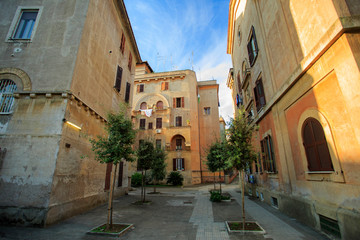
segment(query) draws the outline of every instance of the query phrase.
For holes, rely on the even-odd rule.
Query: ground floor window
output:
[[[271,135],[267,136],[261,141],[261,143],[262,161],[264,165],[264,170],[268,172],[275,173],[277,172],[276,167],[275,158],[272,140]]]
[[[174,158],[173,161],[173,171],[184,171],[185,169],[185,165],[184,158]]]

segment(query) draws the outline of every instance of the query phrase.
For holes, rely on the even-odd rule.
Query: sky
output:
[[[197,81],[212,80],[216,80],[219,85],[220,114],[227,122],[233,115],[233,109],[230,89],[226,86],[226,82],[229,70],[231,67],[231,56],[226,53],[229,0],[124,0],[142,60],[147,61],[155,72],[160,72],[178,70],[191,69],[195,71],[197,76]]]

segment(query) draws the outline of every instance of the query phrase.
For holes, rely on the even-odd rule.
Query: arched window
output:
[[[162,110],[163,108],[163,102],[162,101],[158,101],[156,104],[157,111],[158,110]]]
[[[147,103],[146,102],[142,102],[140,105],[140,109],[143,110],[147,109]]]
[[[313,118],[309,118],[303,123],[302,134],[303,144],[305,149],[308,165],[309,171],[334,171],[333,166],[330,155],[327,143],[323,129],[319,121]]]
[[[179,150],[184,150],[185,146],[185,138],[183,136],[179,135],[176,135],[172,138],[171,143],[171,149],[172,151]]]
[[[3,113],[10,113],[12,109],[13,103],[14,101],[13,92],[17,90],[17,85],[12,80],[6,79],[4,79],[0,81],[0,112]]]

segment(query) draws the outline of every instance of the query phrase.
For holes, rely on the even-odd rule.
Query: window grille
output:
[[[0,85],[0,112],[3,113],[9,113],[12,111],[12,107],[14,102],[13,92],[17,90],[17,86],[12,80],[6,79],[5,80],[1,80]]]

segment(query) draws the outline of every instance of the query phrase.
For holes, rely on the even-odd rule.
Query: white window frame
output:
[[[11,24],[7,35],[6,36],[5,42],[32,42],[32,41],[34,37],[39,23],[43,8],[43,6],[18,6]],[[13,39],[13,35],[14,35],[16,30],[23,11],[27,11],[29,10],[37,10],[38,12],[36,19],[31,35],[30,39]]]

